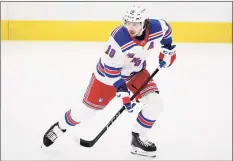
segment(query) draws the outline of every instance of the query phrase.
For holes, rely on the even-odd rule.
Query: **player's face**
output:
[[[125,26],[127,29],[131,37],[136,37],[139,33],[141,30],[141,23],[139,22],[125,22]]]

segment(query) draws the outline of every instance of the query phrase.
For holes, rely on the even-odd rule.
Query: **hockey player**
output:
[[[43,138],[43,142],[44,146],[49,147],[68,129],[72,126],[75,126],[88,119],[94,117],[97,112],[105,108],[108,104],[115,96],[123,101],[122,103],[128,112],[133,112],[134,103],[130,101],[130,92],[135,93],[140,86],[145,82],[150,75],[146,68],[146,59],[150,53],[155,54],[154,48],[160,47],[161,51],[159,55],[159,62],[157,63],[165,62],[164,68],[170,67],[176,58],[175,45],[172,44],[171,27],[165,20],[159,19],[149,19],[146,13],[146,9],[139,6],[134,6],[126,11],[123,17],[123,25],[116,28],[111,32],[106,49],[97,64],[96,69],[93,73],[90,81],[83,98],[83,106],[68,110],[60,120],[49,128]],[[141,91],[135,99],[143,104],[143,109],[138,113],[138,117],[135,121],[135,125],[132,130],[131,153],[153,157],[157,148],[154,143],[146,139],[148,131],[152,128],[163,108],[163,101],[160,97],[158,88],[153,79]]]

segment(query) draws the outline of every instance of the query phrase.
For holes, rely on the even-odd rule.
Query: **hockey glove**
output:
[[[127,88],[126,85],[124,85],[122,86],[117,89],[117,93],[116,94],[117,98],[121,98],[123,103],[123,105],[128,111],[128,112],[132,113],[133,112],[133,108],[136,104],[137,103],[132,103],[130,99],[130,92]]]
[[[159,55],[159,61],[160,67],[164,67],[166,68],[171,66],[175,60],[176,58],[176,51],[175,49],[176,45],[165,45],[161,47],[161,51]]]

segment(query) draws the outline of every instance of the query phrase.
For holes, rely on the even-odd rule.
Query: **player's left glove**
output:
[[[176,58],[176,51],[175,49],[176,45],[165,45],[161,47],[161,51],[159,55],[159,61],[160,67],[164,67],[166,68],[171,66],[175,60]]]
[[[131,103],[130,96],[130,92],[126,86],[127,85],[125,85],[121,86],[121,87],[117,89],[117,95],[116,93],[117,98],[121,98],[123,103],[123,105],[127,110],[130,114],[131,113],[133,112],[133,108],[136,104],[132,102]]]

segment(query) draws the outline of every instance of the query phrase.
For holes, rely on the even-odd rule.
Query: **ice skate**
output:
[[[140,155],[143,156],[152,157],[156,157],[156,154],[155,153],[157,149],[155,145],[155,144],[140,137],[138,133],[136,133],[132,132],[132,136],[131,149],[131,153],[134,154]]]
[[[43,146],[47,147],[51,146],[56,140],[57,138],[63,134],[66,130],[64,130],[60,129],[59,124],[58,126],[58,122],[56,123],[50,127],[46,133],[44,134],[43,141],[43,145],[42,144],[41,149]]]

